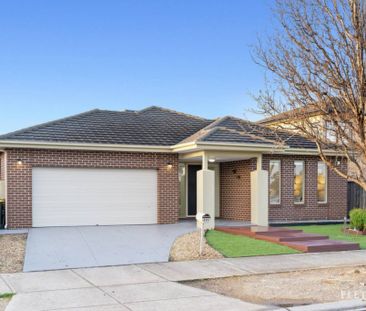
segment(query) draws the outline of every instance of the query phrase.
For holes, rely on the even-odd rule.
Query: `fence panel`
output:
[[[356,208],[362,208],[366,209],[366,191],[361,187],[357,184],[353,182],[348,182],[348,190],[347,201],[348,201],[347,205],[348,209],[348,214],[351,209]]]

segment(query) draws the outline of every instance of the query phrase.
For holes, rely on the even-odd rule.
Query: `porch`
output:
[[[239,221],[247,224],[250,223],[264,226],[268,226],[268,172],[262,169],[262,153],[256,153],[237,151],[229,151],[204,150],[180,154],[179,161],[180,203],[180,218],[194,218],[198,212],[211,215],[210,229],[215,227],[215,219],[234,221]]]

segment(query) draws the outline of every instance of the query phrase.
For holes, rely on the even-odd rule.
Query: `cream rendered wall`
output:
[[[6,199],[5,198],[5,180],[0,180],[0,200]]]
[[[205,227],[207,229],[214,229],[215,225],[215,194],[213,190],[215,189],[215,172],[212,170],[204,170],[204,169],[197,172],[197,213],[210,214],[211,218],[209,222]]]
[[[268,226],[268,172],[264,170],[257,170],[252,172],[251,173],[251,223],[261,226]]]
[[[186,181],[187,176],[186,171],[187,173],[187,165],[180,162],[179,167],[180,189],[180,203],[179,201],[180,206],[179,217],[181,218],[185,218],[186,216],[186,206],[187,198],[186,187],[187,179]]]
[[[211,169],[215,171],[215,217],[220,217],[220,165],[218,164],[211,164],[213,165],[209,165],[209,169]]]
[[[180,207],[179,218],[183,218],[187,217],[187,179],[188,165],[190,164],[181,163],[180,166]],[[215,217],[220,217],[220,163],[210,163],[207,167],[215,172]],[[194,163],[191,164],[194,165]]]
[[[296,131],[297,130],[293,127],[300,123],[299,121],[293,120],[294,121],[289,120],[285,120],[283,121],[276,121],[272,123],[267,124],[267,126],[278,128],[286,129],[288,130],[292,130]],[[312,123],[319,123],[319,122],[323,123],[324,121],[322,116],[320,115],[316,116],[313,116],[309,117],[309,121]]]

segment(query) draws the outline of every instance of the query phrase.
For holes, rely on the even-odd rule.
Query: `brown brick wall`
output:
[[[263,155],[263,169],[268,170],[269,160],[273,159],[277,159],[281,160],[281,205],[269,205],[269,218],[270,222],[281,222],[323,220],[341,220],[346,215],[347,205],[347,181],[335,173],[328,169],[328,202],[325,204],[318,204],[317,199],[317,163],[320,159],[315,156],[293,156],[271,155]],[[222,218],[250,221],[251,216],[250,213],[251,204],[250,199],[250,172],[256,169],[256,159],[249,160],[221,163],[220,168],[220,172],[221,178],[220,183],[221,193],[220,191],[221,214]],[[305,160],[305,200],[304,204],[298,205],[293,203],[294,160]],[[342,161],[341,166],[343,170],[347,170],[347,163]],[[232,170],[236,170],[235,175]]]
[[[178,155],[174,154],[146,153],[108,152],[60,150],[11,149],[7,150],[7,192],[7,202],[8,228],[14,228],[31,227],[32,223],[32,167],[72,167],[105,168],[127,168],[158,169],[158,223],[174,223],[178,221],[179,210]],[[16,163],[16,159],[22,159],[23,165],[19,167]],[[169,162],[173,164],[173,168],[169,170],[166,166]]]
[[[220,216],[225,219],[237,220],[250,221],[251,217],[250,186],[250,172],[256,168],[256,159],[251,159],[249,160],[229,162],[224,162],[220,164]]]
[[[263,169],[268,170],[269,162],[270,159],[277,159],[281,160],[281,205],[269,205],[269,218],[270,222],[295,221],[328,220],[341,220],[347,214],[347,180],[328,169],[328,202],[324,204],[318,203],[317,196],[317,164],[320,159],[315,156],[291,156],[265,155],[263,158]],[[294,160],[300,160],[305,161],[305,197],[304,204],[294,204],[293,193],[294,169]],[[342,170],[347,171],[347,162],[343,161],[340,165]]]

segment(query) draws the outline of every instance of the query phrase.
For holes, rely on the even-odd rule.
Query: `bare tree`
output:
[[[365,133],[366,83],[366,1],[362,0],[277,0],[274,11],[279,26],[275,35],[264,41],[260,40],[255,49],[255,60],[267,69],[269,74],[268,87],[256,96],[260,112],[270,116],[286,111],[287,120],[282,127],[290,127],[316,143],[321,159],[336,173],[357,183],[366,190],[366,137]],[[352,176],[338,167],[330,154],[337,154],[346,159],[354,167]],[[312,115],[321,115],[321,118],[309,117]]]

